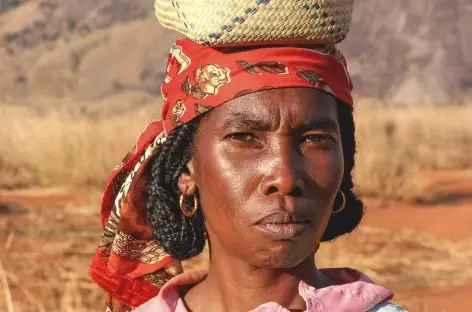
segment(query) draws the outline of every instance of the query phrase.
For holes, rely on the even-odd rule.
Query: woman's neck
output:
[[[188,292],[184,298],[191,312],[210,311],[226,311],[237,312],[242,311],[247,312],[267,302],[276,302],[288,309],[295,311],[303,311],[307,308],[305,302],[299,294],[299,285],[302,280],[316,288],[326,287],[333,284],[316,267],[313,255],[310,256],[297,266],[289,269],[258,268],[232,256],[218,253],[218,255],[212,254],[207,278]]]

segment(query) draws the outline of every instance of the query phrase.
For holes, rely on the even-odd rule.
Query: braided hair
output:
[[[187,170],[187,164],[191,158],[194,147],[193,145],[200,117],[183,124],[169,133],[165,142],[159,152],[151,158],[148,188],[148,199],[147,203],[148,217],[152,230],[154,240],[168,253],[174,258],[180,260],[188,259],[199,254],[203,249],[205,242],[203,216],[200,209],[191,217],[184,216],[179,209],[179,192],[177,184],[180,175]],[[185,208],[191,210],[190,204],[184,201]]]
[[[323,242],[332,240],[347,233],[351,233],[359,224],[362,219],[364,212],[364,207],[363,203],[356,195],[353,191],[354,185],[352,176],[352,172],[355,165],[356,142],[355,137],[355,126],[353,113],[352,109],[345,103],[338,101],[338,120],[340,127],[340,131],[344,160],[344,172],[341,184],[340,189],[344,194],[346,198],[345,208],[340,213],[332,214],[321,240]],[[337,195],[334,205],[334,210],[341,206],[342,202]]]
[[[197,255],[203,250],[205,243],[204,217],[201,208],[192,217],[184,217],[179,208],[179,191],[177,185],[178,179],[183,172],[187,172],[187,164],[192,156],[196,134],[201,117],[199,117],[182,125],[170,132],[160,151],[151,159],[148,186],[148,201],[147,205],[148,217],[152,230],[154,240],[168,253],[174,258],[180,260],[188,259]],[[354,157],[356,149],[354,122],[352,108],[338,100],[338,114],[344,158],[344,173],[340,189],[346,196],[346,208],[339,213],[332,215],[321,241],[330,241],[342,235],[352,232],[359,224],[363,216],[363,203],[353,192],[352,170],[354,166]],[[192,210],[193,201],[184,201],[185,209]],[[333,209],[340,207],[341,202],[337,196]]]

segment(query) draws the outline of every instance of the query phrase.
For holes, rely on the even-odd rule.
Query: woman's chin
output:
[[[310,257],[312,253],[306,253],[310,250],[304,246],[294,246],[293,242],[285,241],[287,242],[282,241],[272,245],[270,249],[259,253],[256,253],[252,261],[255,266],[260,267],[279,269],[287,269],[292,268],[297,266]]]

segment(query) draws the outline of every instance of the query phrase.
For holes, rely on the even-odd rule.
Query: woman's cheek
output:
[[[344,168],[342,152],[335,150],[336,151],[324,152],[308,159],[307,164],[308,164],[307,169],[318,185],[323,188],[329,188],[333,186],[341,183]]]

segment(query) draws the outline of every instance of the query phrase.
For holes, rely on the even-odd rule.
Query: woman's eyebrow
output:
[[[302,124],[300,128],[302,132],[317,130],[323,130],[331,132],[336,132],[339,127],[337,121],[334,120],[330,118],[324,118],[320,119],[316,119],[307,121]]]
[[[245,127],[258,130],[267,130],[270,128],[270,124],[267,122],[260,119],[253,119],[255,118],[242,113],[235,113],[225,120],[223,124],[223,128],[228,128]]]

